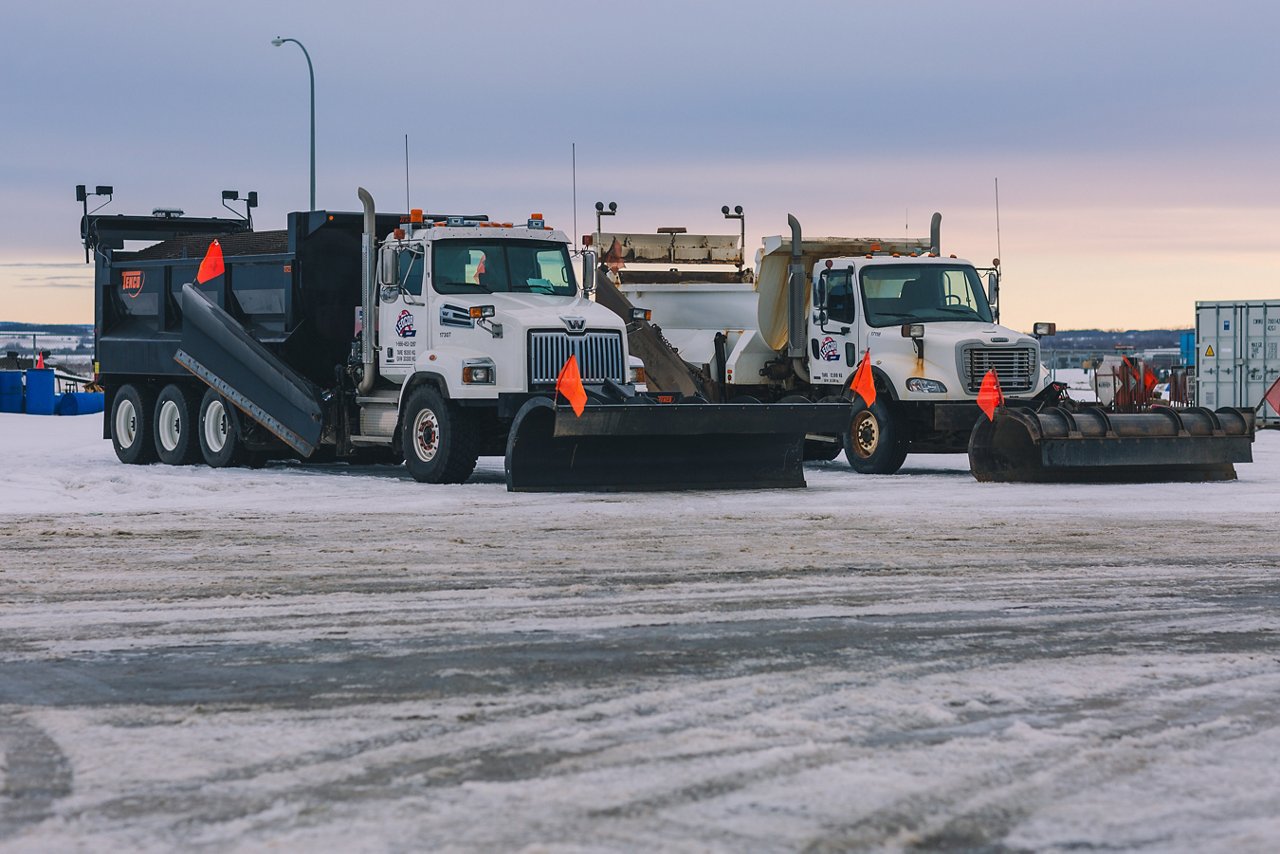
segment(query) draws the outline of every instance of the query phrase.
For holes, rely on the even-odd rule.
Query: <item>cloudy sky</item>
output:
[[[404,135],[408,133],[412,206],[517,219],[537,210],[568,232],[573,230],[571,144],[577,145],[577,231],[590,231],[595,200],[618,202],[618,231],[684,225],[692,231],[732,232],[717,212],[722,204],[745,206],[749,246],[784,229],[793,212],[810,235],[883,236],[925,233],[931,211],[942,210],[944,250],[986,264],[997,252],[994,179],[999,178],[1005,322],[1022,330],[1043,319],[1068,327],[1190,327],[1196,299],[1280,298],[1280,50],[1280,5],[1273,2],[946,2],[789,2],[665,0],[658,2],[408,2],[371,5],[287,1],[198,4],[130,0],[50,2],[7,7],[0,45],[0,320],[92,321],[91,275],[78,240],[77,183],[115,185],[112,213],[142,213],[170,205],[196,215],[221,215],[220,190],[259,191],[258,227],[276,227],[308,202],[307,65],[297,45],[271,46],[275,34],[302,40],[316,65],[317,204],[326,209],[357,210],[356,186],[368,186],[382,209],[405,209]]]

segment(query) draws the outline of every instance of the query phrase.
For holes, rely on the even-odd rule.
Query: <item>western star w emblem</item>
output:
[[[584,331],[586,323],[585,317],[569,316],[561,316],[560,318],[570,332],[579,332]]]

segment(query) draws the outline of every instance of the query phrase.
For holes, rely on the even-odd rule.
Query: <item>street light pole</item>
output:
[[[308,66],[310,85],[310,210],[316,210],[315,187],[315,86],[313,65],[307,50],[301,42],[293,38],[283,38],[276,36],[271,43],[275,46],[281,46],[286,43],[291,42],[297,45],[302,50]]]

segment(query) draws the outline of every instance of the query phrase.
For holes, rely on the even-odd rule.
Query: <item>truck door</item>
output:
[[[862,355],[857,343],[857,302],[856,277],[853,266],[842,268],[823,268],[815,279],[812,303],[814,307],[810,317],[809,354],[811,381],[815,384],[844,384]]]
[[[389,376],[403,376],[412,372],[419,351],[429,348],[426,309],[423,288],[425,265],[422,245],[406,244],[385,248],[383,252],[390,253],[383,262],[394,266],[397,284],[393,286],[385,283],[391,277],[381,277],[384,283],[380,291],[380,317],[379,342],[381,346],[380,365],[382,372]]]

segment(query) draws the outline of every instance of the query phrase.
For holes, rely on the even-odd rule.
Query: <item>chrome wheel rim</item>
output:
[[[137,438],[137,411],[132,400],[124,399],[119,402],[116,408],[114,427],[116,438],[122,448],[129,448],[133,446]]]
[[[161,404],[157,428],[157,432],[162,446],[166,451],[171,452],[177,448],[181,438],[182,427],[181,409],[174,400],[166,400]]]
[[[413,427],[414,447],[417,457],[423,462],[429,462],[435,458],[440,446],[440,439],[439,422],[435,413],[429,409],[423,409],[415,417]]]
[[[230,429],[230,425],[225,406],[220,400],[214,400],[206,409],[203,428],[204,437],[207,448],[214,454],[221,452],[226,445]]]
[[[865,410],[856,415],[852,428],[853,447],[856,454],[862,458],[870,457],[876,450],[880,437],[880,429],[878,421],[870,411]]]

